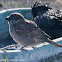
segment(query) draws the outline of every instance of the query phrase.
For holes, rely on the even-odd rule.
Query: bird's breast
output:
[[[36,45],[40,43],[43,43],[42,39],[37,38],[39,37],[27,36],[22,34],[18,34],[15,30],[13,26],[12,26],[8,28],[10,29],[9,30],[10,34],[14,41],[21,45]]]
[[[21,36],[18,35],[15,30],[13,26],[10,27],[9,25],[9,32],[14,41],[18,43],[22,43],[20,42],[21,40]]]
[[[15,27],[9,27],[9,31],[11,36],[15,42],[19,43],[17,44],[26,45],[30,45],[35,44],[34,40],[35,41],[32,37],[23,35],[21,33],[20,35],[17,33],[16,32],[14,28]]]

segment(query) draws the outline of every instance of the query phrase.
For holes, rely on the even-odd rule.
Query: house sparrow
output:
[[[19,13],[12,13],[7,17],[4,19],[7,20],[9,25],[9,30],[10,34],[14,41],[23,46],[22,48],[26,47],[27,46],[31,46],[32,47],[42,43],[47,42],[57,47],[62,47],[62,45],[58,44],[57,43],[52,41],[53,40],[50,40],[48,35],[42,30],[39,28],[38,28],[37,24],[33,21],[28,20],[24,18],[24,16]]]

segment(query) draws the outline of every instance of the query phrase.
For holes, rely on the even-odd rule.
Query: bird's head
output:
[[[47,12],[45,11],[49,11],[47,10],[52,9],[50,6],[45,3],[40,2],[42,1],[37,1],[33,4],[32,9],[32,14],[34,18],[39,15],[41,14],[41,15],[45,13]]]
[[[5,18],[5,20],[6,20],[10,23],[14,23],[14,22],[19,20],[23,22],[24,18],[24,16],[19,13],[11,13],[10,15]]]

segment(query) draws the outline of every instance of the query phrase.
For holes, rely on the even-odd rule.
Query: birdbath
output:
[[[61,61],[62,62],[62,57],[61,59],[62,55],[62,48],[58,47],[60,48],[54,46],[50,44],[45,42],[46,43],[43,43],[39,45],[37,45],[37,48],[33,49],[31,47],[27,48],[28,47],[24,48],[27,50],[20,50],[16,49],[12,50],[6,50],[0,51],[0,62],[6,62],[4,61],[11,62],[46,62],[44,61],[51,62],[51,61],[54,62],[52,61],[56,62],[57,60],[57,62]],[[9,32],[8,25],[7,21],[4,20],[5,17],[14,12],[18,12],[22,14],[25,18],[31,20],[32,19],[31,8],[18,8],[16,9],[11,9],[0,11],[0,39],[5,39],[9,38],[8,37]],[[62,44],[62,37],[60,38],[54,39],[53,41],[58,43],[61,44]],[[7,41],[10,43],[10,40]],[[3,45],[4,47],[4,43],[3,41]],[[7,43],[6,40],[5,43]],[[0,41],[1,43],[1,40]]]

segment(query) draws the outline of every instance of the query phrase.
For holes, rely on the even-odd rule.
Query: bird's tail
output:
[[[62,45],[59,44],[49,39],[48,42],[49,43],[57,47],[62,47]]]

